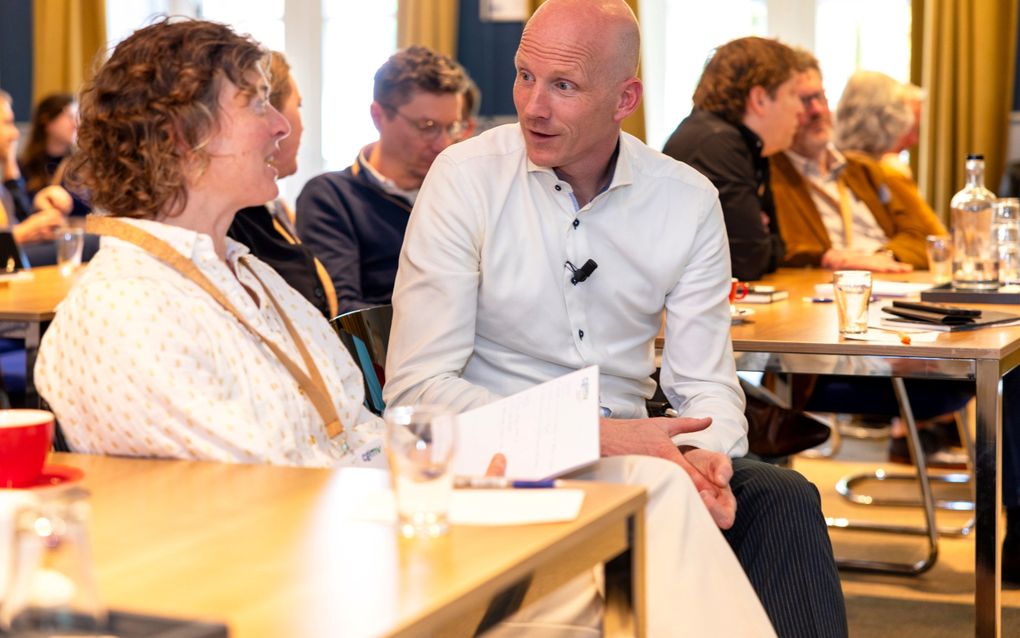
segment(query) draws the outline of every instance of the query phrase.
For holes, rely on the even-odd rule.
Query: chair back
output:
[[[355,362],[359,365],[364,379],[365,389],[365,404],[368,409],[377,414],[381,415],[385,407],[382,396],[382,387],[385,383],[384,369],[392,317],[392,305],[384,305],[353,311],[336,316],[331,322],[339,337]]]

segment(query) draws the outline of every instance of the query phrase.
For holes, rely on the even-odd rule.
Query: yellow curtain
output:
[[[622,129],[645,142],[646,136],[643,101],[639,103],[637,110],[622,122]],[[636,16],[639,16],[639,0],[626,0]],[[530,0],[532,13],[541,5],[544,0]],[[641,73],[639,68],[638,76],[640,79]]]
[[[923,119],[918,180],[923,195],[944,217],[948,217],[950,198],[964,183],[964,155],[971,152],[984,154],[986,165],[985,184],[993,191],[997,190],[1004,170],[1014,76],[1014,57],[1017,38],[1017,0],[971,0],[965,3],[954,0],[927,0],[923,10],[922,85],[928,92],[927,111]]]
[[[398,0],[397,23],[397,41],[399,49],[413,45],[421,45],[443,54],[456,58],[459,0]]]
[[[97,55],[106,45],[105,0],[34,0],[33,8],[34,36],[34,103],[52,92],[77,92],[82,84],[91,74]]]

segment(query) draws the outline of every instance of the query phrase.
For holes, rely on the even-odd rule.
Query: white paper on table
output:
[[[483,475],[494,453],[503,453],[507,460],[506,476],[516,479],[537,480],[557,476],[596,461],[599,457],[599,409],[598,366],[592,366],[549,381],[516,394],[457,416],[457,446],[452,466],[455,475],[478,476]]]
[[[558,488],[552,489],[453,489],[450,504],[449,519],[452,524],[486,526],[536,524],[573,521],[579,515],[585,494],[583,490]],[[396,521],[396,509],[394,494],[390,489],[369,493],[352,511],[351,518],[376,522],[392,523]]]
[[[910,282],[873,279],[872,284],[872,296],[878,298],[901,298],[915,296],[926,290],[933,288],[935,284],[928,282]],[[831,299],[834,298],[833,283],[815,284],[815,293],[816,297]]]

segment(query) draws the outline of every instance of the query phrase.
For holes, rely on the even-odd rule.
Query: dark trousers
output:
[[[1015,508],[1020,507],[1020,370],[1014,370],[1004,377],[1002,396],[1003,409],[1002,428],[1003,432],[1002,443],[1002,492],[1003,504],[1008,508]]]
[[[849,635],[844,599],[817,488],[797,472],[745,458],[733,459],[734,474],[730,484],[737,500],[736,520],[732,528],[724,531],[724,535],[738,558],[780,638],[843,637]]]

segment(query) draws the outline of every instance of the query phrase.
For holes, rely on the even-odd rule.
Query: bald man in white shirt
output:
[[[528,21],[517,53],[514,98],[520,123],[497,128],[446,150],[434,163],[420,191],[402,251],[396,283],[385,396],[388,404],[438,402],[465,410],[587,365],[598,364],[604,417],[600,430],[602,456],[645,455],[669,459],[691,479],[709,513],[734,549],[780,635],[838,636],[847,634],[842,595],[816,489],[796,473],[740,458],[747,450],[742,394],[736,380],[728,328],[729,252],[716,189],[699,173],[650,149],[620,130],[620,122],[637,108],[643,90],[636,76],[640,40],[636,20],[623,1],[550,0]],[[654,389],[654,342],[664,310],[667,317],[661,380],[666,395],[682,417],[678,419],[647,419],[644,403]],[[590,259],[598,265],[586,278],[574,272]]]

